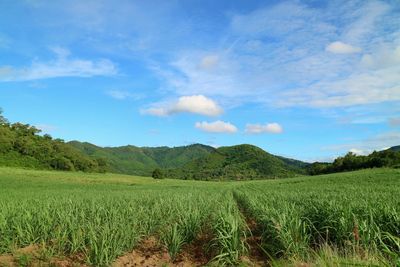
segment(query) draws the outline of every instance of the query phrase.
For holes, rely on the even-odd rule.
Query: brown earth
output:
[[[255,219],[251,217],[251,216],[239,203],[236,199],[235,199],[240,212],[245,220],[247,226],[249,231],[250,231],[250,235],[246,237],[245,243],[247,243],[249,250],[248,256],[242,256],[241,261],[247,266],[261,267],[262,266],[269,266],[266,256],[261,247],[261,239],[260,228]]]
[[[257,233],[259,233],[259,228],[256,221],[252,218],[245,216],[245,220],[248,228],[250,231],[250,235],[246,237],[246,242],[248,246],[249,250],[249,255],[247,256],[242,256],[241,261],[248,266],[260,267],[263,266],[268,266],[265,255],[261,248],[261,236]],[[242,214],[244,214],[243,211]]]
[[[206,235],[200,235],[197,239],[190,244],[185,245],[182,250],[173,262],[165,247],[161,246],[155,237],[151,237],[139,243],[138,247],[131,252],[120,257],[112,264],[112,267],[131,267],[135,266],[148,267],[175,266],[183,267],[200,266],[204,266],[209,260],[206,254],[204,245],[209,241],[209,237]]]
[[[83,264],[83,260],[79,256],[69,258],[59,257],[52,257],[49,259],[44,259],[42,255],[42,248],[37,245],[31,245],[15,250],[12,254],[0,255],[0,267],[15,267],[19,266],[40,267],[50,266],[55,267],[65,267],[88,266]]]

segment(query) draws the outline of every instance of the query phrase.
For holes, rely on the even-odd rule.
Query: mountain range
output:
[[[109,172],[136,175],[185,179],[214,180],[235,180],[284,178],[304,174],[316,174],[355,170],[363,168],[388,167],[400,168],[400,146],[395,146],[383,151],[375,151],[367,156],[356,155],[352,153],[337,158],[331,163],[322,163],[316,162],[312,164],[271,154],[256,146],[246,144],[216,148],[200,144],[176,147],[139,147],[130,145],[117,147],[101,147],[90,143],[77,141],[65,142],[61,139],[53,139],[49,134],[40,134],[40,130],[28,124],[16,123],[9,123],[0,113],[0,166],[5,166],[68,171],[101,172]]]
[[[108,164],[108,170],[111,172],[150,176],[155,169],[160,169],[165,177],[185,179],[245,179],[278,178],[294,176],[305,173],[305,169],[309,164],[301,161],[273,155],[253,145],[239,145],[216,148],[200,144],[196,144],[178,147],[138,147],[129,145],[118,147],[101,147],[88,143],[84,143],[76,141],[67,143],[92,158],[102,158],[106,160]]]

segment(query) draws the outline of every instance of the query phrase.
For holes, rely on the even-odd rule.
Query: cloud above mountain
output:
[[[195,127],[196,128],[201,130],[205,132],[214,133],[235,133],[238,131],[237,127],[229,122],[226,122],[219,120],[212,122],[205,122],[207,121],[200,122],[196,122]]]
[[[280,124],[273,122],[275,123],[257,124],[247,124],[246,126],[245,133],[252,134],[258,134],[267,133],[278,134],[283,132],[283,128]]]
[[[213,100],[202,95],[193,95],[191,96],[182,96],[176,101],[170,103],[164,104],[156,104],[152,107],[142,110],[142,113],[145,114],[157,116],[166,116],[179,113],[191,113],[203,115],[208,116],[217,116],[223,113],[223,109]]]

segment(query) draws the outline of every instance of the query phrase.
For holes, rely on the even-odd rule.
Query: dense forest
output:
[[[107,167],[106,160],[99,158],[91,158],[81,152],[73,147],[67,144],[62,139],[53,139],[49,134],[40,135],[40,130],[35,127],[28,124],[16,123],[9,123],[7,119],[3,117],[0,109],[0,165],[5,166],[25,167],[39,169],[49,169],[71,171],[102,172],[106,171]]]
[[[299,161],[276,156],[268,153],[260,148],[252,145],[245,144],[233,146],[221,147],[215,150],[207,156],[191,161],[180,168],[160,170],[156,173],[158,178],[161,170],[161,177],[185,179],[208,180],[239,180],[262,179],[268,179],[292,177],[301,174],[306,174],[305,167],[310,164]]]
[[[207,179],[215,180],[234,179],[252,179],[286,177],[292,176],[301,173],[305,173],[306,167],[310,164],[295,160],[277,156],[270,154],[259,148],[251,145],[241,145],[226,147],[215,148],[200,144],[194,144],[186,146],[176,147],[138,147],[134,146],[110,147],[99,147],[92,144],[74,141],[68,143],[87,155],[91,157],[100,157],[106,159],[111,172],[150,176],[154,173],[157,178],[167,177],[169,178],[206,180]]]
[[[150,176],[155,168],[178,168],[183,166],[193,160],[209,155],[215,148],[209,146],[198,144],[194,144],[186,146],[174,147],[139,147],[130,145],[118,147],[101,147],[85,142],[72,141],[72,142],[67,143],[88,156],[96,158],[102,158],[106,160],[108,164],[108,169],[110,172],[136,175]]]

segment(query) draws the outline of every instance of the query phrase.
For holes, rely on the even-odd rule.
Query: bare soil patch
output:
[[[155,237],[151,237],[139,243],[136,249],[118,258],[112,265],[112,267],[131,267],[135,266],[148,267],[175,266],[183,267],[202,266],[208,263],[209,259],[205,249],[210,239],[209,235],[202,234],[190,244],[185,245],[174,261],[173,262],[165,247],[162,246]]]
[[[124,255],[118,258],[112,265],[112,267],[122,267],[141,266],[145,267],[162,266],[166,265],[171,260],[167,251],[160,246],[158,242],[155,237],[151,237],[147,239],[140,242],[137,248],[131,252]]]
[[[40,267],[50,266],[55,267],[67,267],[86,266],[83,259],[79,255],[68,257],[53,257],[45,259],[42,254],[42,248],[37,245],[31,245],[15,250],[12,254],[0,255],[0,267],[15,267],[19,266]]]
[[[238,206],[239,210],[243,216],[250,232],[250,235],[246,237],[245,243],[247,243],[249,250],[249,255],[241,258],[242,262],[248,266],[256,266],[254,267],[263,266],[269,266],[264,252],[261,247],[261,230],[255,219],[251,217],[249,213],[245,210],[235,198],[236,202]]]
[[[192,242],[184,246],[182,251],[177,257],[174,263],[178,266],[204,266],[209,262],[212,257],[212,252],[207,249],[213,236],[209,233],[202,233]]]

